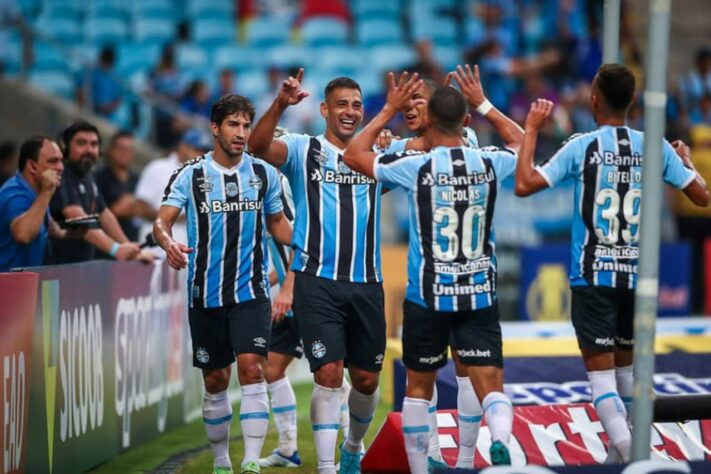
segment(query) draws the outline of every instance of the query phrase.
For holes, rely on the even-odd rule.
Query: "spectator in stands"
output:
[[[705,94],[711,94],[711,49],[705,48],[701,48],[696,52],[695,59],[695,67],[680,80],[680,87],[683,106],[690,117],[698,115],[699,102]]]
[[[504,9],[498,1],[488,0],[473,5],[474,11],[469,19],[470,23],[467,28],[466,48],[470,50],[476,50],[493,41],[500,46],[503,56],[509,58],[519,56],[519,36],[518,25],[511,21],[503,22]],[[508,6],[508,10],[514,10],[516,6],[513,2],[509,2]]]
[[[132,241],[138,241],[138,226],[135,220],[136,215],[136,205],[134,194],[138,179],[137,175],[130,169],[135,158],[135,145],[133,135],[127,131],[119,131],[112,136],[107,147],[106,163],[95,172],[95,178],[99,191],[107,206],[114,214],[127,238]]]
[[[106,46],[101,50],[99,59],[98,66],[88,72],[91,102],[92,110],[97,114],[103,117],[111,118],[116,111],[120,107],[124,93],[120,78],[114,70],[116,58],[114,48],[110,46]],[[82,86],[77,89],[79,102],[83,103],[85,99]]]
[[[17,173],[0,188],[0,272],[8,271],[12,268],[36,266],[43,264],[48,236],[60,238],[67,237],[67,232],[61,229],[50,216],[48,210],[51,199],[60,183],[63,169],[63,159],[59,148],[53,140],[44,136],[34,136],[24,141],[21,147]]]
[[[235,84],[235,80],[234,73],[231,69],[224,69],[220,72],[219,79],[218,89],[213,96],[213,102],[215,102],[224,95],[233,94],[237,93],[237,89]]]
[[[184,134],[176,151],[165,158],[152,161],[142,171],[135,191],[136,207],[136,215],[143,219],[139,235],[141,240],[152,234],[153,222],[161,205],[164,191],[172,174],[178,167],[186,162],[204,154],[213,147],[213,140],[207,132],[197,129],[192,129]],[[187,244],[187,235],[183,213],[173,228],[173,235],[176,241]],[[160,248],[155,247],[154,255],[162,258],[166,255]]]
[[[0,143],[0,187],[3,184],[14,175],[17,168],[16,146],[14,142],[8,140]]]
[[[191,115],[197,115],[208,120],[210,116],[211,104],[212,106],[210,91],[207,84],[202,80],[194,80],[189,85],[180,102],[180,104],[182,111]]]
[[[170,110],[178,104],[183,92],[183,81],[176,67],[174,49],[170,44],[163,49],[158,66],[152,73],[150,79],[150,87],[151,91],[162,106],[158,105],[155,116],[156,141],[159,146],[169,149],[173,147],[178,139],[179,135],[174,124],[174,115]]]
[[[411,72],[416,72],[422,76],[433,79],[435,82],[440,83],[444,80],[445,76],[441,66],[435,57],[434,54],[431,41],[427,40],[420,40],[415,43],[415,50],[417,54],[417,59],[415,63],[405,69]]]
[[[290,107],[285,110],[280,121],[279,126],[290,131],[297,131],[300,133],[312,133],[314,130],[314,121],[318,119],[320,127],[322,121],[317,101],[311,101],[310,106],[294,107]],[[290,71],[285,71],[273,65],[268,72],[269,86],[266,92],[256,102],[256,111],[266,111],[271,105],[273,101],[275,91],[279,90],[284,77],[290,76],[295,77],[299,69],[298,65],[288,70]]]
[[[113,212],[107,207],[99,192],[91,171],[99,157],[100,145],[100,138],[98,130],[94,125],[84,121],[79,121],[72,124],[61,133],[59,143],[63,153],[65,167],[62,178],[61,184],[52,198],[50,206],[52,217],[58,221],[95,214],[98,216],[100,228],[87,231],[83,240],[73,241],[54,240],[51,242],[52,252],[50,263],[57,264],[81,262],[94,259],[96,248],[119,260],[129,260],[139,258],[146,260],[152,260],[152,254],[141,251],[137,243],[130,242],[122,230]]]

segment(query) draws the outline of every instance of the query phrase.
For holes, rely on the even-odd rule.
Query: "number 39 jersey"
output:
[[[492,305],[496,298],[496,267],[494,233],[491,226],[496,196],[502,180],[512,174],[515,168],[516,156],[512,151],[494,148],[438,147],[426,153],[410,151],[379,155],[374,164],[374,177],[387,186],[399,186],[407,191],[410,211],[407,300],[438,311],[462,311],[485,308]]]
[[[549,161],[536,168],[551,187],[566,179],[575,179],[575,202],[571,244],[572,250],[570,274],[571,286],[600,286],[632,289],[636,287],[644,136],[642,132],[626,127],[602,126],[594,132],[572,136]],[[663,180],[676,188],[682,189],[691,183],[695,175],[693,171],[685,167],[669,143],[665,141],[663,148]]]

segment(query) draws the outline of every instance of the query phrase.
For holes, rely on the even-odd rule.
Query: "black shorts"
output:
[[[361,283],[341,282],[315,276],[301,272],[295,272],[293,309],[299,333],[312,372],[327,363],[343,360],[347,366],[378,373],[382,368],[386,343],[386,329],[384,311],[384,295],[381,283]]]
[[[587,286],[587,287],[572,287],[572,297],[571,316],[580,348],[604,352],[610,352],[618,348],[625,350],[632,350],[634,341],[634,332],[633,323],[635,300],[634,290],[623,288],[618,288]]]
[[[271,338],[269,351],[299,358],[303,357],[303,347],[297,330],[295,317],[285,317],[278,323],[272,323]]]
[[[443,312],[423,307],[406,299],[403,306],[404,314],[402,340],[403,344],[403,363],[409,369],[417,371],[434,371],[444,366],[447,361],[447,349],[450,342],[455,347],[462,363],[467,366],[488,366],[503,367],[502,339],[498,306],[496,302],[490,307],[475,310],[456,312]]]
[[[252,353],[267,356],[271,331],[271,309],[269,300],[265,298],[259,298],[234,305],[212,308],[189,308],[189,322],[192,341],[193,357],[193,366],[203,369],[218,369],[228,367],[235,359],[235,355],[245,353]]]

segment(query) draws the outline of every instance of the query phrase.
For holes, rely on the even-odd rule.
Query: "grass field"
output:
[[[202,449],[184,463],[177,461],[160,472],[172,471],[182,473],[198,473],[203,474],[212,472],[212,453],[208,446],[202,422],[197,421],[183,427],[173,430],[154,440],[119,456],[91,471],[97,474],[120,473],[135,473],[152,472],[172,457],[181,453]],[[310,383],[294,385],[298,409],[298,446],[303,463],[301,468],[286,470],[282,468],[261,469],[263,474],[276,473],[291,474],[316,472],[315,450],[309,418],[309,403],[312,387]],[[243,450],[243,446],[239,433],[239,423],[236,416],[231,428],[230,454],[237,473]],[[367,447],[384,420],[390,408],[381,403],[375,415],[373,423],[366,438]],[[262,453],[263,456],[272,451],[278,444],[277,432],[271,419],[270,428]],[[235,413],[239,412],[239,404],[233,407]]]

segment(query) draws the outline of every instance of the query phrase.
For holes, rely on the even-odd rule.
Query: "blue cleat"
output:
[[[511,460],[509,450],[501,441],[497,441],[492,444],[490,448],[491,464],[495,466],[496,465],[511,465]]]
[[[279,467],[296,468],[301,466],[301,460],[298,451],[294,451],[293,455],[286,456],[280,452],[277,448],[268,456],[259,460],[260,467]]]
[[[428,456],[427,461],[428,459],[428,473],[432,473],[439,469],[449,469],[449,465],[446,463],[440,460]]]
[[[351,453],[346,450],[341,445],[340,456],[340,474],[361,474],[361,461],[363,454],[359,452],[360,453]]]

